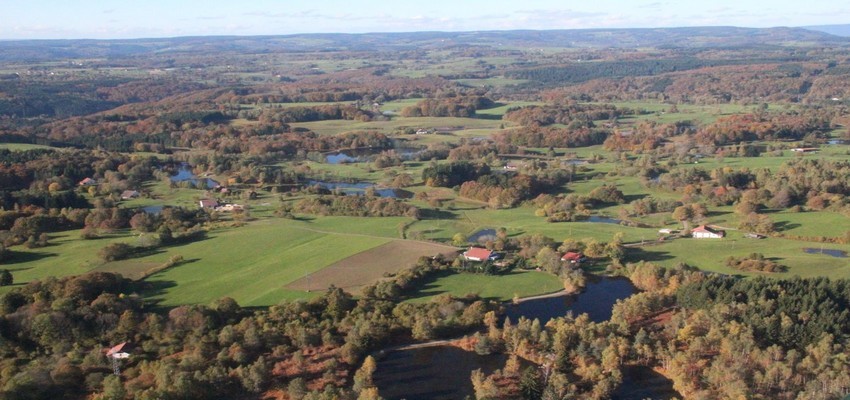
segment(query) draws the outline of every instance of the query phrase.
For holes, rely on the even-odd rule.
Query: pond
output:
[[[471,243],[483,243],[489,241],[496,241],[496,229],[483,229],[474,233],[468,237],[467,241]]]
[[[185,164],[181,164],[176,174],[170,177],[171,181],[176,183],[189,181],[195,186],[205,186],[208,190],[220,185],[219,183],[212,179],[208,178],[198,178],[194,173],[189,165],[184,163]]]
[[[471,371],[481,368],[487,374],[504,367],[507,356],[503,354],[496,354],[483,356],[451,346],[434,346],[424,348],[390,351],[379,358],[374,380],[382,396],[388,400],[399,399],[417,400],[422,399],[460,399],[475,394],[470,379]],[[584,292],[571,296],[566,295],[522,302],[517,305],[508,305],[507,316],[516,321],[522,316],[530,319],[537,318],[543,324],[553,318],[563,316],[571,309],[575,315],[587,313],[593,321],[599,322],[610,319],[612,307],[616,301],[634,294],[636,290],[628,279],[603,277],[589,281]],[[636,380],[633,386],[637,387],[641,383]],[[632,388],[626,391],[627,394],[636,389]]]
[[[850,140],[842,139],[831,139],[827,141],[828,144],[833,145],[845,145],[850,144]]]
[[[617,300],[625,299],[638,291],[627,278],[615,278],[603,277],[601,278],[589,278],[584,291],[577,295],[566,295],[523,301],[516,305],[512,304],[507,306],[505,316],[515,323],[521,316],[530,319],[539,319],[542,325],[554,318],[564,316],[569,310],[576,316],[586,312],[593,322],[601,322],[610,319],[613,306]]]
[[[622,223],[622,220],[601,216],[597,216],[593,215],[595,216],[590,216],[584,221],[586,222],[597,223],[618,224],[618,225]]]
[[[394,150],[396,154],[404,160],[408,160],[424,150],[418,148],[404,147],[397,147],[392,149],[376,148],[372,148],[350,149],[342,150],[325,154],[325,161],[330,164],[366,162],[370,161],[383,152],[390,150]]]
[[[153,206],[149,206],[141,207],[140,210],[148,214],[157,215],[161,213],[164,207],[163,205],[151,205]]]
[[[803,248],[803,252],[810,254],[825,254],[833,257],[840,258],[847,258],[848,256],[847,252],[842,250],[834,249],[812,248]]]
[[[451,346],[435,346],[425,348],[391,351],[379,360],[373,378],[381,396],[389,400],[399,399],[416,400],[445,399],[457,400],[474,394],[470,376],[472,371],[479,369],[488,374],[504,367],[508,356],[501,354],[495,354],[483,356]]]
[[[319,186],[327,190],[332,191],[338,190],[347,195],[364,195],[366,190],[366,189],[376,187],[376,185],[368,182],[337,182],[313,180],[309,180],[307,183],[308,186]],[[412,193],[404,190],[388,188],[375,188],[375,194],[381,197],[400,198],[412,198]]]
[[[623,376],[623,381],[619,387],[612,396],[612,400],[635,400],[650,399],[661,400],[678,399],[682,397],[673,387],[672,381],[659,373],[648,367],[642,366],[626,366],[622,368]]]

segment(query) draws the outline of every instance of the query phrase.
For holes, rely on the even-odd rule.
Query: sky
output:
[[[711,1],[671,0],[581,0],[419,0],[311,0],[205,0],[0,0],[0,39],[70,39],[83,38],[106,39],[217,35],[280,35],[300,33],[337,33],[543,29],[628,28],[695,26],[733,26],[756,27],[828,25],[850,23],[850,2],[831,0],[715,0]]]

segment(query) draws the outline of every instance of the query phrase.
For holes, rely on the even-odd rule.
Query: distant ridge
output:
[[[815,31],[826,33],[833,35],[845,37],[850,37],[850,24],[839,24],[837,25],[830,25],[808,26],[803,28],[810,30]]]
[[[0,61],[29,61],[83,58],[103,58],[170,54],[251,53],[282,52],[353,51],[396,51],[451,48],[459,45],[510,48],[632,48],[641,47],[672,48],[732,48],[746,46],[822,45],[850,45],[850,39],[810,29],[796,28],[687,27],[678,28],[548,30],[382,33],[346,34],[335,33],[270,36],[212,36],[136,39],[96,40],[22,40],[0,41]]]

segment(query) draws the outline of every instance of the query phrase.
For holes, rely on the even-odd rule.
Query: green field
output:
[[[292,224],[281,222],[273,224],[254,225],[213,234],[209,239],[185,247],[178,252],[187,260],[197,260],[151,276],[146,280],[155,287],[148,296],[165,307],[180,304],[205,303],[223,296],[232,297],[244,306],[263,306],[275,304],[284,299],[293,299],[309,297],[306,292],[284,289],[285,285],[354,254],[386,243],[388,239],[371,237],[322,233],[299,229]]]
[[[327,217],[308,222],[279,219],[258,221],[243,227],[214,230],[202,241],[163,248],[142,257],[104,264],[96,255],[100,249],[112,242],[137,243],[137,236],[128,232],[119,232],[97,240],[80,240],[80,231],[70,231],[51,235],[50,247],[28,250],[14,248],[13,260],[4,264],[13,272],[15,282],[20,284],[49,276],[69,276],[96,270],[116,272],[135,277],[145,270],[163,263],[174,255],[181,255],[187,262],[147,278],[152,287],[146,295],[166,306],[191,303],[205,303],[223,296],[233,297],[242,305],[258,306],[275,304],[281,300],[309,297],[307,293],[283,289],[285,285],[304,276],[353,255],[386,243],[398,235],[396,226],[399,219],[364,219]],[[1,293],[10,290],[2,287]]]
[[[59,149],[51,146],[32,144],[22,143],[0,143],[0,149],[7,149],[13,151],[23,151],[37,149]]]
[[[675,240],[656,246],[652,246],[630,252],[630,256],[635,261],[639,259],[656,262],[664,266],[673,267],[681,261],[704,270],[732,275],[754,276],[761,275],[783,278],[789,278],[794,276],[807,277],[825,276],[832,278],[850,278],[850,259],[833,257],[825,254],[808,254],[803,252],[802,248],[829,249],[845,250],[850,254],[850,245],[841,245],[813,243],[774,238],[762,239],[747,239],[739,232],[729,230],[727,239],[696,239],[688,238]],[[743,257],[755,252],[764,254],[768,258],[788,267],[787,272],[767,274],[752,272],[743,272],[726,266],[724,261],[728,256]]]
[[[414,292],[410,301],[415,302],[426,302],[439,295],[448,294],[456,296],[464,296],[468,294],[475,294],[483,298],[502,301],[511,300],[514,296],[525,297],[539,294],[552,293],[563,289],[563,285],[559,279],[553,275],[544,272],[530,271],[513,271],[505,275],[491,275],[458,273],[436,277],[424,283],[418,291]]]

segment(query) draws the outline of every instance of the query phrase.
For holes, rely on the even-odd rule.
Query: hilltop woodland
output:
[[[506,354],[509,362],[493,373],[470,373],[476,399],[606,399],[616,395],[629,368],[646,368],[662,374],[682,398],[838,399],[850,394],[850,229],[850,41],[801,29],[702,28],[677,30],[440,33],[141,40],[132,42],[0,42],[0,399],[380,399],[373,377],[379,349],[439,339],[480,354]],[[611,320],[593,323],[586,315],[567,315],[551,321],[502,319],[505,301],[562,289],[579,294],[591,275],[626,276],[639,292],[615,304]],[[457,254],[472,245],[496,251],[500,261],[470,262]],[[124,341],[131,355],[116,374],[105,350]],[[691,238],[691,231],[700,225],[725,232],[723,238]],[[566,252],[580,253],[580,263],[561,258]],[[496,289],[478,283],[493,278]]]

